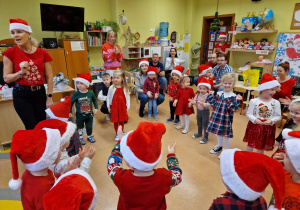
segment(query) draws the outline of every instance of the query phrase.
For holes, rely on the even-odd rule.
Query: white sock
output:
[[[230,147],[231,142],[230,138],[226,137],[224,137],[225,143],[225,149],[229,149]]]
[[[263,154],[265,152],[262,150],[257,150],[257,153],[259,153]]]
[[[184,127],[185,119],[185,115],[182,115],[181,118],[181,126]]]
[[[189,115],[185,115],[185,123],[186,121],[185,129],[188,130],[189,130],[189,123],[190,125]]]
[[[222,147],[223,145],[223,136],[217,136],[218,140],[218,146]]]
[[[253,152],[253,148],[248,146],[246,147],[246,151]]]

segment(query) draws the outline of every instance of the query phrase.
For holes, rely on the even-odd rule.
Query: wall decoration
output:
[[[216,41],[219,42],[220,41],[219,34],[217,34],[217,36]]]
[[[221,26],[220,28],[220,32],[226,32],[226,26]]]
[[[212,54],[213,51],[209,50],[208,53],[208,58],[211,58]]]
[[[216,34],[212,33],[210,39],[210,41],[215,41],[215,35]]]
[[[209,48],[211,51],[214,47],[214,43],[213,42],[209,42]]]
[[[276,58],[275,56],[273,75],[277,75],[276,70],[277,70],[277,66],[281,63],[287,61],[290,63],[290,70],[288,74],[288,76],[295,76],[299,77],[300,75],[300,33],[279,33],[277,37],[276,41],[278,41],[278,46],[276,50]]]
[[[295,6],[292,20],[290,29],[300,29],[300,3],[296,3]]]

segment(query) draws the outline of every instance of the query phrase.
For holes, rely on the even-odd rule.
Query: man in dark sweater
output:
[[[152,61],[149,62],[149,66],[152,66],[157,68],[157,77],[159,84],[160,90],[159,88],[159,93],[163,95],[164,95],[163,91],[165,88],[167,84],[167,79],[165,77],[164,65],[160,62],[159,61],[159,55],[156,53],[154,53],[152,57]]]

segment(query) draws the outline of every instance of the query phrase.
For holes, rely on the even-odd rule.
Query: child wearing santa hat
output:
[[[143,87],[143,92],[148,95],[149,99],[148,104],[148,118],[151,119],[152,111],[153,108],[153,113],[155,120],[158,120],[157,111],[157,99],[159,95],[159,85],[158,81],[156,77],[157,72],[157,68],[152,66],[151,65],[148,69],[147,74],[148,75],[146,79],[145,80]]]
[[[177,92],[180,87],[180,79],[182,78],[182,74],[184,70],[184,67],[179,65],[177,65],[171,72],[172,81],[171,79],[167,88],[167,93],[169,97],[170,116],[170,117],[166,122],[174,122],[173,124],[176,125],[179,123],[180,119],[179,120],[179,115],[176,115],[176,117],[175,122],[174,120],[174,118],[176,107],[173,106],[174,98],[176,96]]]
[[[282,131],[282,135],[285,140],[285,150],[281,151],[284,157],[283,161],[284,169],[286,170],[285,177],[285,197],[283,203],[283,208],[286,210],[300,210],[300,151],[300,135],[299,126],[293,129],[285,129]],[[275,201],[276,203],[276,196]]]
[[[209,111],[210,104],[206,103],[206,99],[210,90],[211,90],[211,85],[209,81],[206,78],[200,77],[198,81],[198,86],[197,84],[198,91],[199,93],[195,96],[193,100],[190,100],[190,103],[197,106],[197,116],[196,116],[198,128],[198,133],[194,134],[191,138],[198,138],[202,137],[202,128],[204,132],[204,138],[199,143],[204,144],[208,142],[208,132],[206,131],[209,121],[210,113],[210,109]]]
[[[178,185],[181,181],[181,176],[182,172],[179,166],[178,160],[175,155],[176,141],[172,146],[168,146],[167,166],[169,170],[162,168],[154,169],[159,162],[162,156],[162,145],[161,140],[162,136],[166,131],[164,124],[160,123],[140,122],[136,130],[130,132],[123,137],[121,127],[118,132],[121,139],[115,146],[108,160],[107,169],[110,177],[118,188],[120,192],[120,195],[118,205],[118,209],[166,209],[166,204],[165,195],[169,193],[172,187]],[[123,169],[122,164],[122,160],[123,156],[126,163],[130,169]]]
[[[42,198],[45,193],[49,191],[55,182],[55,178],[52,171],[47,168],[60,160],[61,150],[63,149],[61,135],[60,131],[56,129],[45,128],[41,130],[19,130],[14,134],[12,139],[10,156],[12,168],[12,179],[9,183],[9,187],[14,190],[21,189],[21,199],[24,210],[43,209],[43,202]],[[17,158],[19,158],[26,167],[26,169],[22,176],[22,179],[19,178],[18,163]],[[79,162],[79,158],[75,158],[65,171],[78,167]]]
[[[73,95],[71,99],[71,101],[70,118],[72,115],[72,108],[74,103],[75,103],[76,109],[76,122],[78,131],[79,131],[81,142],[84,142],[83,137],[83,130],[84,126],[86,127],[87,137],[88,135],[87,140],[92,143],[95,143],[95,139],[92,135],[93,127],[93,115],[96,115],[98,111],[99,107],[98,106],[97,99],[93,91],[87,89],[92,82],[91,74],[89,73],[82,73],[78,75],[79,76],[75,79],[76,85],[78,89]],[[93,110],[93,106],[94,104],[94,108]]]
[[[79,169],[75,169],[66,173],[60,177],[55,183],[51,190],[43,196],[44,210],[60,210],[73,209],[71,210],[80,209],[94,209],[97,203],[98,190],[95,184],[90,175],[83,171]]]
[[[269,209],[274,209],[281,210],[284,194],[284,189],[285,185],[284,180],[284,170],[281,164],[269,157],[263,154],[254,153],[238,150],[240,149],[229,149],[223,151],[220,156],[220,164],[222,179],[228,191],[221,197],[216,198],[209,209],[213,210],[218,209],[244,209],[267,210],[267,204],[265,200],[262,196],[265,191],[265,189],[270,183],[273,189],[275,200],[275,206]]]
[[[197,83],[198,84],[200,79],[203,78],[207,79],[209,82],[211,86],[211,89],[213,89],[214,84],[213,80],[215,79],[212,76],[212,67],[208,66],[210,65],[203,64],[198,67],[198,69],[199,77]]]
[[[251,100],[246,115],[249,119],[245,134],[243,141],[248,143],[246,151],[253,151],[253,148],[257,149],[257,153],[263,153],[265,149],[267,151],[273,150],[275,141],[276,123],[278,121],[281,119],[281,109],[280,102],[272,98],[272,97],[280,87],[280,83],[269,73],[264,74],[258,87],[259,97]]]

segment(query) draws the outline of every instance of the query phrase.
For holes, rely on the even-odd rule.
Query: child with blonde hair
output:
[[[271,75],[266,73],[262,77],[260,85],[258,87],[259,97],[254,99],[250,99],[250,104],[247,112],[247,116],[249,120],[243,141],[248,143],[246,151],[253,151],[253,148],[257,149],[257,153],[263,153],[265,149],[267,151],[273,150],[275,141],[275,137],[276,127],[275,123],[281,119],[281,109],[280,102],[272,98],[273,96],[280,87],[280,83]]]
[[[116,133],[115,140],[118,141],[119,139],[117,132],[119,124],[120,125],[122,126],[122,130],[124,133],[124,122],[129,120],[128,119],[128,113],[127,113],[130,107],[130,98],[129,91],[127,85],[124,71],[120,70],[117,70],[113,72],[113,85],[111,85],[108,91],[107,98],[107,106],[110,113],[110,116],[111,120],[114,124],[115,131]]]
[[[176,107],[175,114],[181,116],[181,125],[177,126],[176,129],[185,129],[181,132],[184,134],[188,133],[190,120],[189,119],[189,115],[193,114],[194,112],[193,106],[190,104],[189,99],[193,99],[195,95],[193,89],[189,87],[190,85],[190,78],[188,77],[184,77],[181,82],[181,86],[178,90],[176,96],[172,99],[174,99],[173,106]]]
[[[214,154],[221,152],[223,147],[223,140],[225,140],[225,149],[229,149],[231,144],[230,138],[233,138],[233,132],[232,127],[234,111],[239,107],[240,101],[242,97],[233,93],[233,88],[235,84],[235,74],[227,73],[222,77],[221,81],[224,88],[224,91],[219,91],[213,94],[209,94],[207,98],[207,102],[213,107],[213,111],[208,125],[207,132],[218,136],[218,144],[209,153]]]

